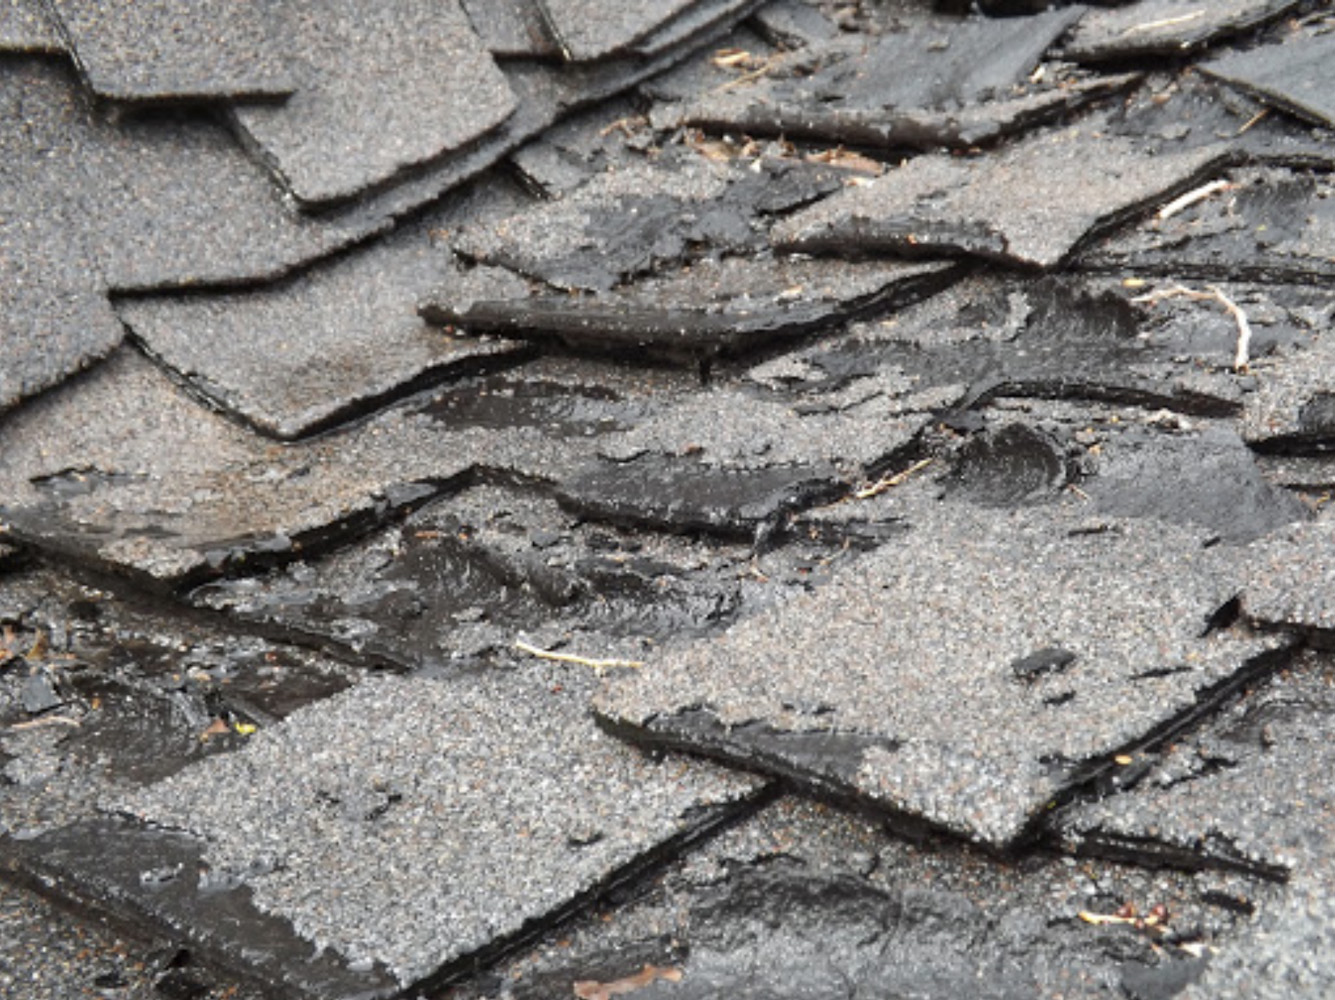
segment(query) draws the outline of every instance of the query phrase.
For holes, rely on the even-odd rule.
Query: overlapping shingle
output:
[[[1147,521],[1093,521],[1076,511],[1054,508],[998,513],[953,504],[911,509],[909,534],[869,556],[818,592],[741,623],[718,639],[653,659],[635,676],[609,681],[595,706],[606,724],[622,735],[653,745],[688,747],[783,774],[998,847],[1012,845],[1068,786],[1198,707],[1253,670],[1251,660],[1274,642],[1207,630],[1213,617],[1237,592],[1242,564],[1236,549],[1202,548],[1203,535]]]
[[[1130,4],[1092,7],[1072,30],[1070,39],[1062,48],[1063,56],[1079,61],[1098,61],[1150,56],[1179,57],[1209,45],[1221,38],[1242,33],[1283,16],[1299,7],[1299,0],[1221,0],[1205,4],[1189,0],[1139,0]]]
[[[1153,205],[1167,201],[1218,171],[1228,159],[1219,147],[1152,154],[1131,140],[1093,131],[1095,122],[1039,134],[974,162],[938,155],[919,156],[881,177],[828,198],[779,222],[771,233],[775,246],[784,251],[846,254],[885,253],[912,257],[931,253],[962,254],[1028,267],[1051,267],[1062,262],[1083,239]]]
[[[1204,64],[1202,71],[1257,96],[1266,103],[1326,127],[1335,126],[1335,99],[1332,95],[1331,65],[1335,60],[1335,32],[1314,32],[1285,39],[1280,43],[1231,54]]]
[[[172,369],[203,397],[268,434],[283,438],[300,437],[355,417],[378,404],[453,373],[475,371],[489,359],[513,353],[518,345],[491,338],[453,336],[427,326],[417,315],[415,303],[429,291],[447,289],[462,300],[472,296],[512,294],[524,284],[508,272],[458,271],[431,235],[466,217],[485,215],[488,200],[509,207],[508,187],[499,183],[374,244],[321,264],[279,285],[227,293],[125,299],[118,304],[118,314],[150,353]]]
[[[601,733],[585,713],[581,679],[494,672],[447,681],[422,677],[373,679],[254,738],[244,751],[190,769],[118,804],[152,823],[202,835],[204,859],[216,879],[237,879],[250,888],[258,911],[289,922],[297,934],[351,972],[390,971],[400,988],[457,977],[481,956],[496,957],[542,922],[548,923],[740,810],[761,786],[757,780],[702,763],[650,760]],[[322,997],[368,995],[345,988],[326,994],[295,972],[300,993]],[[249,929],[243,923],[233,932],[242,944]],[[369,995],[400,994],[380,987]]]
[[[292,93],[295,79],[289,62],[295,54],[280,27],[281,7],[270,0],[259,0],[241,5],[193,0],[147,0],[110,6],[98,0],[45,0],[89,88],[101,96],[119,100],[169,100],[216,99]]]
[[[505,120],[515,110],[516,98],[457,1],[398,0],[371,8],[354,3],[326,5],[309,15],[292,10],[285,24],[294,52],[298,85],[294,94],[279,105],[247,104],[235,107],[236,120],[248,140],[298,199],[309,204],[344,200],[386,182],[401,171],[467,147]]]

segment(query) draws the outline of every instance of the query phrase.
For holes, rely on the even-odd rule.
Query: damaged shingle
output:
[[[291,922],[292,933],[333,953],[344,970],[388,969],[402,988],[456,979],[484,958],[494,959],[542,924],[549,923],[744,808],[760,782],[705,764],[650,760],[600,733],[584,711],[584,679],[558,669],[539,677],[491,670],[450,682],[422,677],[368,679],[351,691],[297,713],[257,736],[240,752],[206,762],[119,803],[119,808],[157,824],[200,834],[204,857],[215,878],[249,886],[256,911]],[[244,961],[245,940],[262,925],[253,917],[235,927],[229,949]],[[299,995],[331,996],[290,966]],[[400,995],[381,987],[372,996]]]
[[[476,35],[458,0],[398,0],[368,8],[356,3],[327,4],[316,17],[293,12],[286,24],[299,78],[296,92],[279,105],[237,105],[234,116],[248,141],[302,203],[338,202],[391,179],[400,171],[464,148],[507,119],[517,102],[503,74]]]
[[[953,504],[913,512],[909,534],[860,561],[814,594],[742,622],[716,640],[652,660],[636,676],[608,682],[595,707],[612,730],[644,743],[689,748],[786,775],[997,847],[1010,846],[1031,827],[1051,799],[1119,752],[1208,702],[1272,643],[1234,634],[1201,634],[1213,614],[1236,593],[1240,564],[1234,548],[1202,548],[1202,535],[1149,521],[1092,523],[1069,511],[1051,508],[999,514]],[[1058,645],[1079,657],[1068,670],[1030,683],[1018,682],[1010,665],[1018,658]],[[810,757],[802,746],[818,735],[847,751]],[[817,699],[829,709],[818,717],[805,717],[794,708]]]
[[[8,420],[6,446],[0,457],[0,511],[16,535],[162,587],[230,571],[259,569],[364,530],[393,513],[440,492],[484,464],[514,476],[555,478],[588,461],[593,447],[584,428],[573,430],[532,413],[500,425],[451,426],[448,415],[432,413],[432,398],[386,412],[364,424],[299,445],[279,447],[189,401],[152,363],[126,350],[86,379],[49,394]]]
[[[951,279],[950,267],[932,263],[871,263],[853,266],[822,261],[738,257],[710,260],[592,296],[529,295],[506,299],[475,299],[457,307],[449,288],[436,291],[423,303],[422,314],[428,321],[477,333],[494,333],[529,339],[554,339],[574,347],[705,365],[712,359],[833,325],[870,308],[883,308],[924,294]]]
[[[1141,0],[1118,6],[1098,6],[1091,8],[1073,29],[1069,41],[1062,47],[1062,56],[1084,63],[1152,56],[1180,57],[1206,46],[1221,38],[1242,33],[1283,16],[1299,7],[1302,0],[1212,0],[1207,4],[1195,0]]]
[[[887,148],[967,147],[1035,124],[1133,83],[1135,76],[1057,80],[1055,72],[1043,74],[1042,84],[1030,84],[1029,76],[1040,56],[1081,14],[1076,9],[1002,21],[937,17],[869,41],[836,39],[786,55],[771,57],[751,74],[659,116],[660,125],[674,120],[716,131],[775,136]]]
[[[1202,65],[1202,71],[1254,95],[1266,103],[1325,127],[1335,127],[1335,94],[1332,90],[1331,66],[1335,63],[1335,30],[1284,39],[1282,43],[1269,45],[1226,56]]]
[[[1080,255],[1080,264],[1102,269],[1134,269],[1185,277],[1202,277],[1233,281],[1318,283],[1335,275],[1335,187],[1327,171],[1272,167],[1244,167],[1229,171],[1219,179],[1228,183],[1166,217],[1152,217],[1107,238]]]
[[[101,96],[119,100],[183,100],[290,94],[295,86],[290,64],[295,52],[282,31],[280,6],[269,0],[242,4],[172,0],[142,0],[109,8],[102,0],[43,0],[49,7],[89,88]]]
[[[1226,162],[1226,154],[1219,148],[1150,154],[1134,141],[1099,132],[1096,122],[1036,135],[1003,150],[975,160],[924,154],[872,181],[841,192],[778,222],[771,233],[775,246],[782,250],[847,255],[884,253],[917,257],[935,252],[976,256],[1014,265],[1045,268],[1060,264],[1082,240],[1206,180]]]
[[[507,267],[560,288],[604,291],[637,276],[693,256],[758,251],[765,246],[766,217],[811,201],[838,188],[845,176],[843,171],[798,160],[764,157],[748,162],[718,162],[688,151],[673,150],[652,161],[631,164],[599,176],[562,199],[495,224],[466,228],[453,241],[456,250],[471,259]]]

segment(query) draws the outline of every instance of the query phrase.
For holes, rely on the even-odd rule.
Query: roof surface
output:
[[[0,993],[302,1000],[383,997],[1317,997],[1335,994],[1335,852],[1330,779],[1335,453],[1335,12],[1316,0],[1098,3],[773,0],[533,0],[245,5],[0,0]]]

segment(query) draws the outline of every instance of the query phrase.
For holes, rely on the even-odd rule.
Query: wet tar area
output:
[[[1287,999],[1335,996],[1335,574],[1335,10],[1327,0],[972,0],[446,0],[295,7],[14,0],[0,7],[0,969],[3,996],[124,1000],[680,1000],[684,998]]]

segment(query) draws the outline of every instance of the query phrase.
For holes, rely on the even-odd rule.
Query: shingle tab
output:
[[[292,54],[278,25],[280,6],[271,0],[252,0],[243,4],[212,0],[147,0],[109,5],[101,0],[46,0],[86,81],[98,95],[121,100],[181,100],[288,94],[296,82],[287,62]]]
[[[399,172],[464,148],[503,122],[516,108],[516,98],[457,0],[394,0],[372,6],[340,0],[306,13],[292,9],[284,26],[299,60],[297,91],[280,105],[250,104],[235,107],[236,122],[252,145],[298,199],[311,204],[344,200],[390,180]]]

